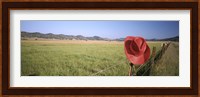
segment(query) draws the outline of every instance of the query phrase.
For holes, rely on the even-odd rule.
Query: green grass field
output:
[[[128,76],[129,64],[128,60],[126,58],[124,51],[124,46],[123,42],[107,41],[89,41],[67,40],[22,40],[21,45],[21,75],[24,76]],[[154,46],[155,46],[157,51],[160,50],[161,46],[160,48],[162,42],[148,42],[148,44],[152,50],[153,45]]]

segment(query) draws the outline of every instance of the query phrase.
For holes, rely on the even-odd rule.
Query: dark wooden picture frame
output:
[[[2,2],[2,91],[3,95],[197,95],[198,93],[198,3],[196,2],[187,2],[189,3],[181,2],[164,2],[166,3],[160,2]],[[41,9],[39,10],[48,9],[57,9],[55,10],[63,9],[67,10],[68,9],[84,9],[82,10],[99,9],[103,10],[106,9],[121,9],[125,10],[136,9],[144,9],[142,10],[157,9],[165,10],[167,9],[171,10],[180,9],[190,9],[191,11],[191,33],[190,31],[191,38],[190,43],[191,41],[191,57],[190,55],[191,61],[191,65],[190,63],[191,69],[191,80],[190,78],[191,83],[191,87],[189,88],[180,88],[182,87],[171,88],[153,87],[143,88],[129,87],[131,88],[123,87],[115,87],[117,88],[111,87],[91,87],[79,88],[81,87],[73,88],[68,88],[70,87],[62,88],[52,88],[54,87],[48,88],[24,88],[16,88],[10,87],[10,31],[9,33],[10,26],[10,22],[9,13],[11,9]]]

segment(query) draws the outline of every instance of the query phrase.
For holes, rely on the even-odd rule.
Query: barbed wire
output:
[[[138,72],[139,71],[144,67],[148,65],[149,65],[148,69],[146,69],[142,75],[143,77],[145,73],[147,73],[152,66],[152,58],[154,57],[151,57],[147,63],[143,65],[142,65],[135,71]],[[153,60],[155,62],[157,62],[163,54],[167,49],[170,44],[168,46],[167,44],[165,48],[164,46],[161,50],[158,51]],[[111,66],[105,69],[99,71],[90,75],[90,76],[94,76],[100,73],[106,72],[107,71],[112,68],[119,66],[120,64],[112,66]]]
[[[153,64],[152,66],[152,61],[157,62],[162,56],[165,52],[171,43],[170,43],[165,46],[160,50],[158,52],[154,58],[153,61],[151,58],[150,61],[148,62],[151,62],[146,64],[150,66],[144,71],[145,72],[141,75],[143,76],[148,72],[151,67],[152,69]]]
[[[121,64],[119,64],[117,65],[111,66],[105,69],[99,71],[90,75],[90,76],[94,76],[100,73],[102,73],[106,71],[119,65]]]

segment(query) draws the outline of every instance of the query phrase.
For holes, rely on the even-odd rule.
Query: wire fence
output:
[[[166,43],[164,43],[160,46],[162,46],[161,51],[160,49],[157,53],[156,52],[154,56],[154,51],[155,53],[154,48],[152,52],[153,52],[150,58],[146,63],[146,64],[141,65],[137,70],[136,72],[138,73],[135,75],[140,76],[148,76],[153,65],[154,64],[158,62],[161,58],[169,46],[170,44],[170,42]]]
[[[150,58],[146,63],[142,65],[138,68],[137,69],[137,70],[133,72],[136,72],[136,76],[148,76],[151,69],[153,65],[154,64],[159,60],[160,60],[162,56],[167,49],[170,44],[170,42],[166,43],[163,43],[161,46],[161,50],[160,50],[156,52],[156,47],[153,47],[153,49],[152,54]],[[93,76],[106,72],[112,68],[114,68],[120,65],[120,64],[112,66],[111,66],[105,69],[99,71],[90,75],[91,76]]]
[[[111,69],[112,68],[113,68],[119,65],[120,64],[112,66],[111,66],[105,69],[99,71],[90,75],[90,76],[94,76],[101,73],[105,72]]]

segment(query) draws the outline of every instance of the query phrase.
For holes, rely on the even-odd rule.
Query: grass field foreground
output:
[[[111,41],[93,41],[71,40],[22,40],[21,43],[21,75],[24,76],[128,76],[129,63],[127,59],[126,58],[124,51],[124,46],[123,42]],[[162,42],[148,42],[148,44],[151,49],[155,46],[157,51],[160,50]]]

